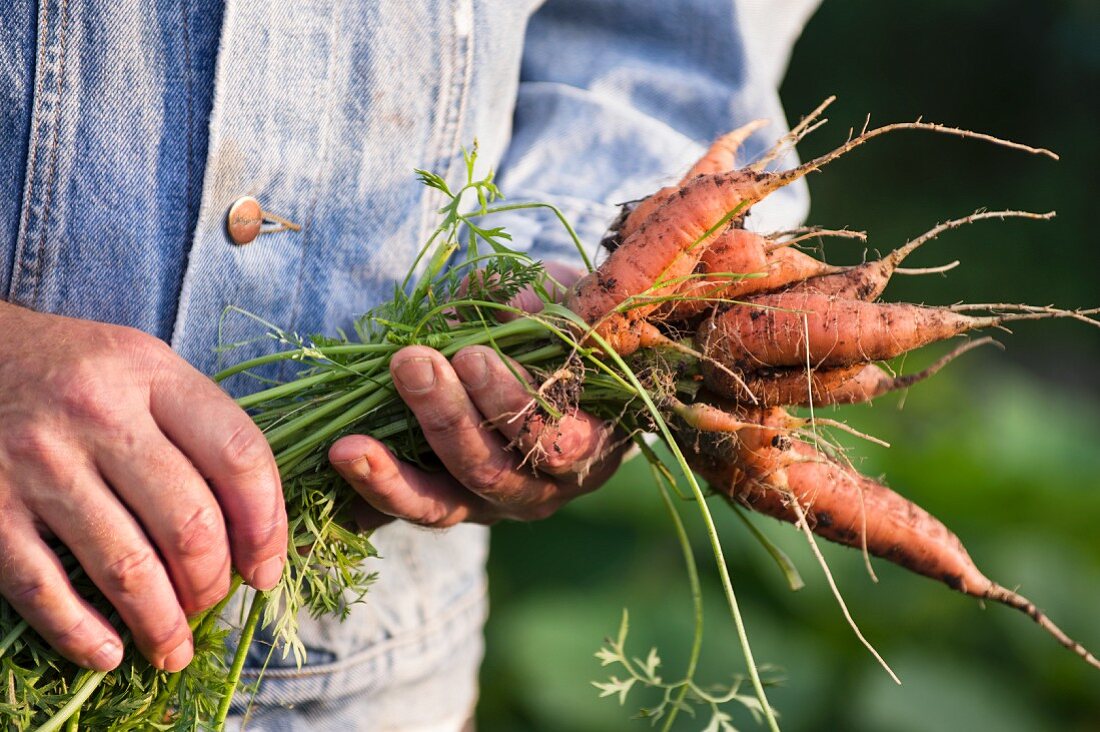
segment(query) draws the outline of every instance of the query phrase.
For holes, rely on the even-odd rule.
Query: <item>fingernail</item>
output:
[[[425,357],[406,359],[394,369],[394,376],[406,392],[413,393],[423,393],[431,390],[435,383],[435,373],[432,359]]]
[[[362,455],[351,460],[334,462],[334,466],[344,475],[360,481],[365,481],[369,479],[371,471],[369,462],[366,456]]]
[[[111,639],[104,642],[92,655],[89,662],[96,670],[105,671],[113,669],[120,663],[122,654],[122,647],[116,640]]]
[[[487,360],[484,353],[473,351],[461,355],[454,362],[458,376],[465,386],[472,389],[479,389],[485,386],[489,379],[489,372]]]
[[[193,649],[192,640],[189,638],[182,642],[172,651],[165,658],[163,664],[164,670],[170,672],[177,672],[183,669],[190,661],[193,656]]]
[[[261,564],[254,570],[249,584],[256,589],[265,590],[271,589],[279,582],[283,571],[284,561],[282,557],[272,557]]]

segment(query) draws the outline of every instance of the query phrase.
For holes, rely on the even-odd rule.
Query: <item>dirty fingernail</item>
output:
[[[369,462],[365,454],[350,460],[333,463],[339,472],[352,479],[360,481],[365,481],[369,479],[371,471]]]
[[[394,377],[406,392],[415,394],[429,391],[435,385],[435,377],[434,366],[430,358],[418,357],[405,360],[394,368]]]
[[[487,360],[484,353],[474,351],[460,355],[454,362],[458,376],[465,386],[472,389],[478,389],[484,387],[489,379],[489,372]]]

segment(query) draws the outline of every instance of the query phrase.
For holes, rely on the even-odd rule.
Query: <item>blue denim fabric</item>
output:
[[[33,19],[22,2],[3,8],[5,35],[24,27],[23,44],[13,45],[12,61],[22,60],[23,83],[4,87],[7,93],[20,88],[32,104],[5,105],[5,110],[31,111],[28,130],[4,139],[3,148],[23,146],[23,155],[3,149],[5,161],[26,157],[15,185],[4,186],[0,212],[14,203],[21,214],[18,225],[0,233],[0,296],[27,307],[134,326],[163,337],[170,334],[187,257],[188,241],[199,199],[206,149],[206,122],[212,98],[213,65],[220,26],[221,0],[137,2],[42,0]]]
[[[41,0],[36,13],[27,0],[6,0],[0,15],[0,297],[35,309],[132,325],[168,340],[181,355],[208,373],[216,367],[215,345],[255,337],[263,330],[247,318],[223,314],[230,304],[298,333],[331,332],[390,293],[433,225],[438,198],[414,180],[412,168],[432,169],[453,179],[460,173],[456,150],[475,139],[510,199],[545,199],[558,205],[593,246],[621,203],[674,180],[718,133],[760,116],[774,121],[746,144],[746,157],[758,154],[786,129],[776,90],[791,44],[817,0],[548,0],[379,0],[372,2],[313,0],[283,3],[201,0]],[[248,729],[432,730],[458,728],[474,706],[486,590],[486,529],[465,525],[443,533],[394,524],[377,532],[379,582],[346,623],[303,621],[303,638],[312,652],[309,666],[299,670],[275,657],[252,703]],[[226,210],[236,198],[250,194],[303,229],[263,235],[249,246],[234,246],[225,235]],[[550,217],[523,214],[507,222],[517,241],[540,257],[571,257],[571,245]],[[806,211],[805,188],[786,188],[754,209],[750,224],[762,229],[796,225]],[[237,355],[254,356],[272,345],[260,338]]]

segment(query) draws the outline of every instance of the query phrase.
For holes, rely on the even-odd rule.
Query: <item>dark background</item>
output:
[[[886,298],[930,303],[1011,301],[1072,307],[1100,305],[1094,213],[1100,208],[1100,4],[1091,0],[1052,2],[933,1],[907,4],[825,1],[796,47],[782,95],[792,124],[828,94],[838,94],[828,125],[799,146],[804,158],[825,152],[871,115],[874,123],[925,118],[1055,149],[1063,157],[1059,163],[977,143],[911,131],[874,141],[811,179],[811,223],[868,230],[872,248],[887,250],[937,223],[985,207],[1059,211],[1055,222],[985,222],[945,235],[914,256],[912,266],[964,261],[946,277],[898,278]],[[862,472],[887,475],[890,484],[938,516],[959,534],[986,575],[1031,597],[1072,635],[1100,651],[1100,332],[1072,320],[1022,324],[999,336],[1008,350],[980,349],[906,395],[829,413],[894,444],[889,450],[863,442],[854,449]],[[782,667],[786,680],[769,694],[785,730],[917,731],[992,730],[1100,730],[1100,676],[1016,611],[979,602],[877,561],[878,585],[869,581],[858,552],[829,546],[825,554],[858,623],[904,681],[896,687],[848,630],[802,537],[787,526],[756,516],[756,524],[791,555],[808,586],[792,594],[767,556],[717,501],[713,505],[757,660]],[[574,503],[547,522],[494,528],[491,567],[493,605],[478,722],[480,731],[648,729],[648,722],[627,720],[647,698],[632,692],[625,708],[598,696],[590,681],[607,677],[592,654],[616,628],[623,606],[632,612],[631,648],[638,656],[657,645],[669,678],[680,675],[690,638],[690,600],[679,550],[647,469],[633,463],[605,490]],[[699,522],[690,505],[684,507],[706,585],[707,627],[701,679],[722,680],[745,669]],[[860,246],[837,240],[825,252],[837,264],[862,257]],[[947,349],[933,348],[907,359],[904,371],[916,370]],[[739,730],[760,729],[742,709],[729,705]],[[676,729],[701,729],[707,721],[684,718]]]

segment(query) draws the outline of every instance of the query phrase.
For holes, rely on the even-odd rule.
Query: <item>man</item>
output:
[[[59,651],[81,665],[108,670],[122,657],[118,632],[75,594],[44,538],[54,536],[69,547],[118,612],[142,653],[158,668],[178,671],[193,655],[185,617],[225,597],[231,566],[257,589],[276,584],[286,551],[286,528],[276,469],[263,435],[205,375],[213,371],[219,339],[236,340],[224,309],[234,305],[294,332],[332,331],[387,295],[432,227],[436,200],[410,175],[414,167],[455,174],[455,152],[475,136],[509,197],[554,201],[588,242],[596,242],[620,201],[638,197],[681,169],[713,135],[754,117],[782,118],[775,91],[790,45],[813,3],[644,2],[637,0],[552,0],[534,16],[539,3],[510,0],[405,0],[386,3],[317,2],[248,4],[222,0],[16,0],[0,8],[0,154],[0,334],[0,593]],[[485,607],[485,524],[501,518],[538,518],[610,476],[617,458],[600,456],[607,428],[583,414],[562,425],[563,458],[536,474],[521,467],[498,417],[526,398],[490,351],[470,348],[449,362],[428,348],[412,347],[390,365],[397,385],[451,475],[428,475],[398,462],[372,439],[352,436],[332,446],[332,463],[363,498],[360,523],[377,531],[380,580],[344,626],[303,621],[310,667],[269,667],[255,701],[252,728],[456,729],[472,715]],[[540,258],[567,258],[568,247],[549,219],[516,217],[508,229]],[[233,205],[258,205],[302,227],[256,237],[226,218]],[[753,216],[791,225],[805,210],[802,189],[790,188],[769,199]],[[749,144],[757,152],[783,131],[777,123]],[[427,533],[412,524],[454,528]]]

